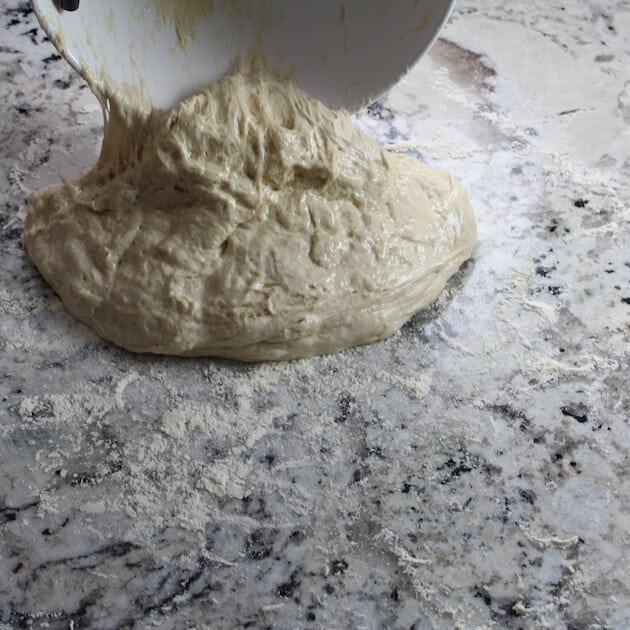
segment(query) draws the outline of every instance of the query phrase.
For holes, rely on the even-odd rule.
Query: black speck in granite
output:
[[[535,492],[527,489],[521,488],[519,490],[519,494],[525,501],[531,505],[534,505],[537,497]]]
[[[621,298],[621,300],[622,303],[630,305],[630,297],[625,297]]]
[[[490,407],[490,410],[497,413],[508,421],[508,425],[512,425],[518,422],[520,430],[524,431],[530,426],[530,422],[526,415],[523,411],[515,409],[509,405],[505,404],[498,404]]]
[[[348,562],[344,559],[335,559],[330,562],[330,573],[333,575],[337,575],[345,573],[348,568]]]
[[[557,286],[548,286],[548,291],[551,295],[556,296],[562,294],[562,288]]]
[[[293,544],[297,545],[306,540],[307,534],[303,531],[298,529],[292,532],[287,539],[287,547],[289,544]]]
[[[278,530],[274,528],[257,528],[248,536],[246,544],[246,553],[247,557],[253,560],[261,560],[270,556],[273,552],[274,544],[278,535]]]
[[[368,106],[366,111],[369,117],[387,125],[387,129],[385,135],[385,140],[392,142],[400,138],[400,133],[397,128],[393,123],[397,117],[396,113],[390,108],[386,106],[380,101],[375,101]],[[413,150],[409,153],[415,157],[419,157]]]
[[[10,17],[14,17],[21,20],[28,17],[33,13],[33,9],[30,2],[26,1],[23,1],[18,3],[16,7],[10,7],[5,10],[4,15]]]
[[[16,240],[20,238],[22,234],[22,230],[18,228],[12,228],[8,230],[1,233],[0,238],[11,241]]]
[[[39,505],[39,501],[34,501],[29,503],[18,506],[10,506],[2,505],[0,508],[0,525],[17,520],[17,513],[24,512]]]
[[[361,470],[361,469],[357,469],[353,472],[352,476],[351,485],[359,482],[365,475],[364,471]]]
[[[492,606],[492,599],[485,588],[477,586],[473,587],[474,598],[482,599],[487,606]]]
[[[33,11],[30,2],[21,2],[15,7],[9,7],[4,12],[4,16],[8,19],[6,23],[6,28],[10,28],[24,23],[25,22],[30,23],[29,17]]]
[[[252,496],[250,495],[242,498],[242,503],[245,515],[260,519],[267,519],[271,517],[271,515],[268,511],[265,498],[261,496]]]
[[[457,459],[449,458],[441,465],[437,467],[437,471],[446,471],[447,473],[439,482],[444,485],[449,483],[463,474],[471,472],[473,468],[465,457]]]
[[[447,485],[455,482],[463,475],[474,473],[481,474],[490,477],[501,472],[502,468],[491,463],[481,454],[469,452],[466,448],[460,447],[455,454],[449,457],[441,464],[436,467],[437,472],[442,473],[438,479],[439,485]],[[417,494],[423,494],[425,488],[416,489]]]
[[[581,108],[573,108],[571,109],[560,111],[558,115],[560,116],[564,116],[579,112],[580,110],[581,112]]]
[[[382,460],[387,459],[384,455],[380,446],[365,446],[361,451],[361,458],[366,459],[372,457]]]
[[[561,407],[561,411],[562,415],[573,418],[580,423],[584,423],[588,422],[587,408],[584,404],[580,404],[576,405],[565,406]]]
[[[50,64],[50,63],[58,61],[62,59],[61,55],[54,53],[42,59],[42,62],[46,65]]]
[[[276,587],[275,592],[277,596],[287,598],[293,597],[296,591],[302,583],[301,578],[301,573],[298,569],[292,572],[288,581],[282,583]]]
[[[377,120],[382,121],[392,121],[396,117],[393,110],[383,105],[383,103],[379,101],[375,101],[367,107],[367,112],[369,116]]]
[[[64,520],[57,528],[53,529],[49,527],[46,528],[42,530],[41,534],[44,536],[50,536],[67,526],[70,521],[70,517],[66,517]]]
[[[33,28],[28,30],[22,33],[23,36],[28,37],[33,44],[37,44],[37,36],[40,30],[36,27]]]
[[[350,419],[356,417],[359,412],[358,405],[356,399],[349,394],[343,394],[339,400],[338,405],[338,412],[334,419],[335,423],[344,423]]]

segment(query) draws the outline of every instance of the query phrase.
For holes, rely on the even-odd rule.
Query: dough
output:
[[[132,351],[184,355],[214,355],[245,360],[292,359],[330,352],[387,337],[399,329],[409,317],[433,301],[473,249],[476,238],[475,220],[464,190],[452,176],[404,156],[389,153],[357,129],[346,112],[330,110],[291,83],[257,71],[237,71],[170,110],[139,112],[109,100],[103,147],[97,165],[82,178],[31,195],[24,240],[32,260],[72,314],[107,339]]]

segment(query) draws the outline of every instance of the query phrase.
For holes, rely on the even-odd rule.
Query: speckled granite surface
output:
[[[70,318],[27,260],[20,238],[28,192],[84,171],[95,159],[101,135],[100,114],[90,93],[45,40],[26,2],[1,0],[0,65],[0,628],[483,628],[627,628],[630,624],[630,445],[628,373],[630,301],[630,2],[463,1],[435,48],[388,97],[357,117],[360,125],[378,139],[456,173],[467,185],[479,220],[480,240],[474,257],[435,306],[386,342],[304,362],[253,366],[210,360],[180,360],[127,354],[98,339]]]

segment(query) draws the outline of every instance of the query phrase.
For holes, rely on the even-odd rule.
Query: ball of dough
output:
[[[329,109],[290,83],[264,74],[239,72],[222,80],[172,109],[139,113],[111,101],[107,115],[102,153],[95,167],[82,178],[31,195],[24,240],[33,262],[59,295],[68,311],[103,337],[132,351],[182,355],[214,355],[245,360],[290,359],[325,353],[387,337],[400,328],[408,318],[434,300],[451,276],[470,255],[476,240],[475,221],[463,187],[449,174],[426,166],[406,156],[388,153],[355,127],[347,113]]]

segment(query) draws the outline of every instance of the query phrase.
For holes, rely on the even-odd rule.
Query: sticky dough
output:
[[[241,71],[219,81],[170,110],[155,110],[142,114],[110,101],[103,146],[97,165],[82,178],[31,195],[24,240],[32,260],[72,314],[105,338],[132,351],[184,355],[215,355],[246,360],[290,359],[325,353],[387,337],[399,329],[409,317],[433,301],[473,249],[476,237],[475,221],[463,187],[450,175],[403,155],[389,153],[357,129],[346,113],[329,109],[291,83],[262,73]]]

